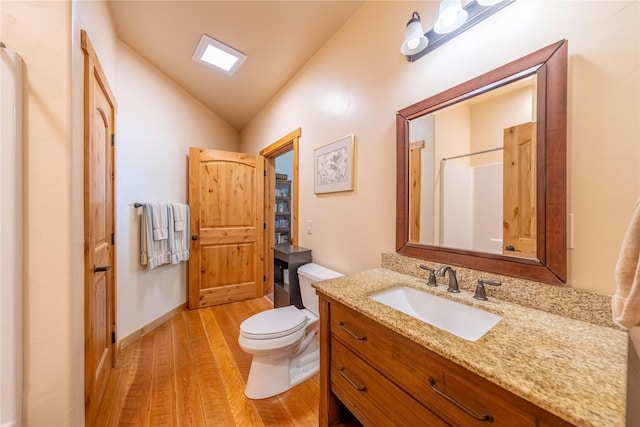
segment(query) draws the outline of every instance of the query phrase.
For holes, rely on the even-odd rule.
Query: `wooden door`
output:
[[[86,425],[92,425],[103,396],[115,358],[115,273],[114,218],[114,153],[113,140],[114,136],[115,100],[100,66],[97,57],[84,30],[81,39],[85,57],[84,94],[85,104],[84,207],[85,275],[85,415]]]
[[[191,213],[191,227],[192,243],[189,264],[189,308],[193,309],[262,296],[264,276],[264,158],[260,156],[213,150],[190,148],[189,157],[189,202]]]
[[[426,145],[424,141],[410,143],[409,150],[409,238],[409,242],[421,243],[420,237],[421,201],[422,163],[421,165],[422,151]]]
[[[536,257],[537,242],[536,221],[536,122],[528,122],[504,130],[503,188],[503,253],[513,255],[528,257]]]

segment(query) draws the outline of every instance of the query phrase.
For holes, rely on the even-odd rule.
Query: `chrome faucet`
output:
[[[459,293],[460,291],[458,285],[457,276],[456,278],[455,270],[451,267],[447,265],[442,265],[436,272],[437,276],[443,277],[448,270],[449,276],[449,285],[447,291],[454,293]]]

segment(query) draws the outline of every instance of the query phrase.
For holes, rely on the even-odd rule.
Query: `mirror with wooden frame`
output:
[[[399,111],[396,118],[397,138],[397,194],[396,251],[406,256],[554,284],[566,283],[566,121],[567,99],[567,41],[563,40]],[[511,105],[523,105],[523,114],[497,115],[497,111],[515,110]],[[475,192],[467,196],[461,189],[463,179],[469,179]],[[463,115],[467,119],[474,110],[474,125],[460,121]],[[513,99],[514,93],[520,94],[517,103]],[[510,96],[509,101],[496,101]],[[520,101],[524,96],[529,104]]]

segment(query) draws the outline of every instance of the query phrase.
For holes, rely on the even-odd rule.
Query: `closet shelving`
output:
[[[288,180],[276,179],[275,194],[275,245],[280,245],[291,244],[291,181]]]

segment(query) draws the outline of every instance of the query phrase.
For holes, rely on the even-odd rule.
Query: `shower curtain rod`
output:
[[[471,156],[495,151],[503,150],[503,147],[498,147],[496,148],[491,149],[470,153],[456,156],[445,158],[444,158],[440,161],[444,161],[454,159]]]

